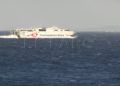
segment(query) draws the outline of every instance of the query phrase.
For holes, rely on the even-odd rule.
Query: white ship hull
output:
[[[10,35],[0,36],[0,38],[8,38],[6,39],[11,38],[16,38],[14,39],[22,38],[26,38],[28,39],[39,38],[41,39],[50,38],[48,39],[53,38],[51,39],[55,38],[64,39],[62,38],[67,38],[71,39],[76,38],[75,33],[74,31],[71,31],[67,29],[61,29],[57,27],[52,27],[50,28],[42,28],[28,29],[18,29],[13,31],[13,34]]]
[[[67,37],[62,37],[58,36],[60,37],[56,36],[51,37],[49,36],[41,36],[39,37],[22,37],[20,38],[32,39],[36,38],[37,39],[55,39],[55,38],[59,39],[63,39],[67,38],[72,39],[77,37],[65,36]]]
[[[0,38],[7,39],[17,39],[19,38],[15,35],[6,35],[4,36],[0,36]]]
[[[51,39],[49,38],[53,39],[57,38],[58,39],[63,39],[67,38],[72,39],[76,38],[76,36],[73,37],[69,36],[64,36],[66,37],[58,36],[60,37],[56,36],[50,36],[52,37],[48,36],[41,36],[39,37],[20,37],[21,38],[32,39],[36,39],[34,38],[39,39],[48,39],[46,38]],[[19,39],[19,37],[18,36],[14,35],[9,35],[5,36],[0,36],[0,38],[7,39]]]

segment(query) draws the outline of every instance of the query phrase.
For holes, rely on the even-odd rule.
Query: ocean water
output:
[[[84,33],[80,33],[78,34],[78,38],[74,39],[21,39],[17,40],[15,39],[0,39],[0,86],[120,86],[120,33],[97,33],[93,32],[87,33],[88,32]]]

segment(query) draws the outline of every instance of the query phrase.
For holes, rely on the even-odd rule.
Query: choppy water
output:
[[[120,86],[120,33],[80,33],[78,38],[73,40],[69,39],[41,39],[34,41],[36,40],[26,40],[22,39],[18,40],[12,39],[0,39],[0,86]]]

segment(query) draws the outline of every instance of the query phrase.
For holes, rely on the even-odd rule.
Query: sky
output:
[[[38,27],[47,27],[51,26],[66,27],[74,29],[72,30],[81,31],[120,31],[120,0],[0,0],[0,30],[4,30],[18,28]]]

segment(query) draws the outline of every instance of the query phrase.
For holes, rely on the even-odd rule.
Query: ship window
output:
[[[46,29],[39,29],[39,31],[46,31]]]
[[[53,31],[57,31],[59,30],[55,30]]]
[[[19,30],[22,31],[33,31],[31,30]]]

